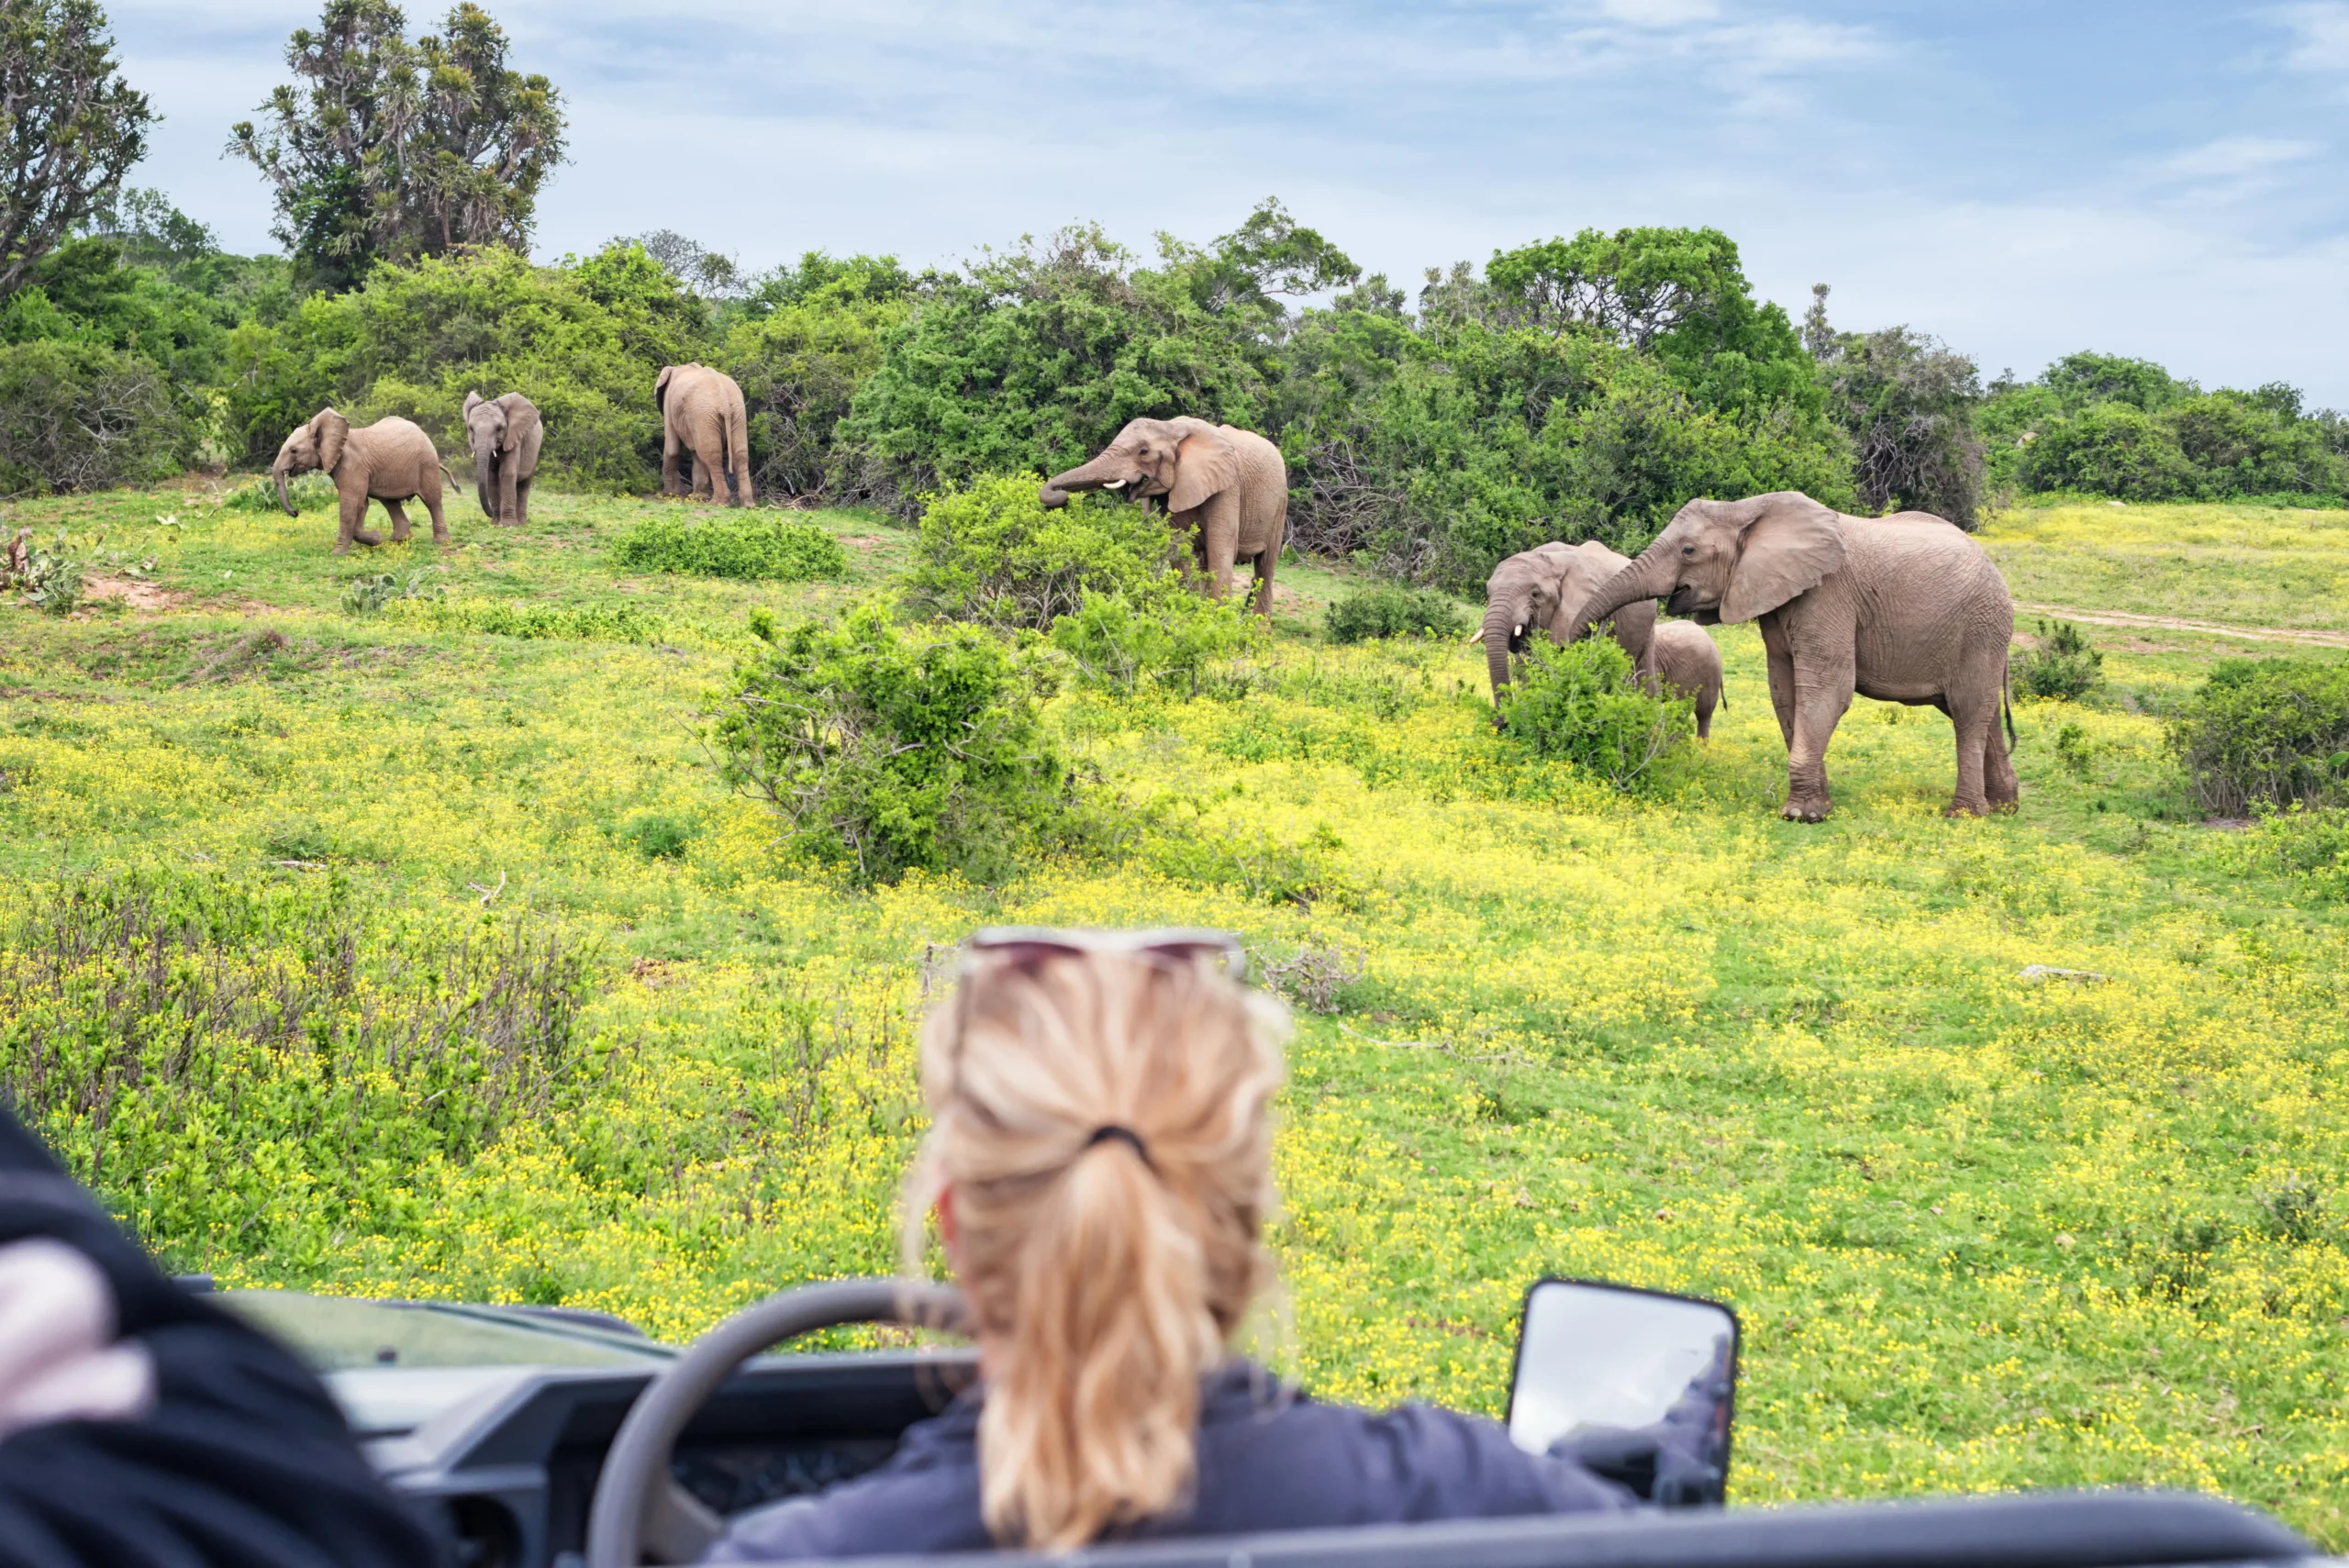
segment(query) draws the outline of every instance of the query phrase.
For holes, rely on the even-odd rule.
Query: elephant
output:
[[[2020,795],[2008,748],[2013,733],[2006,668],[2014,612],[2008,586],[1985,550],[1954,525],[1932,514],[1908,511],[1876,519],[1843,515],[1798,492],[1784,491],[1732,501],[1697,499],[1685,505],[1654,540],[1585,603],[1567,629],[1571,634],[1635,601],[1664,597],[1666,610],[1708,624],[1756,621],[1765,648],[1771,698],[1788,752],[1788,792],[1780,815],[1794,821],[1820,822],[1832,807],[1823,758],[1836,726],[1855,692],[1878,700],[1935,706],[1953,718],[1957,773],[1949,815],[2012,810]]]
[[[333,477],[340,496],[340,531],[334,553],[345,554],[353,541],[372,547],[382,543],[381,535],[361,528],[370,499],[382,501],[393,525],[395,543],[410,538],[410,522],[401,504],[411,497],[421,499],[430,517],[435,544],[446,546],[451,541],[441,506],[442,466],[431,439],[413,422],[394,416],[353,430],[346,417],[328,406],[292,433],[283,444],[271,470],[281,502],[289,516],[298,516],[286,489],[292,475],[321,469]]]
[[[1053,476],[1041,489],[1039,500],[1048,508],[1064,506],[1071,492],[1106,489],[1138,497],[1163,497],[1173,527],[1193,530],[1193,553],[1218,599],[1230,594],[1237,562],[1252,562],[1255,576],[1254,610],[1270,618],[1275,567],[1285,541],[1288,490],[1286,465],[1277,445],[1253,432],[1184,416],[1171,419],[1140,418],[1130,421],[1092,462]]]
[[[1709,740],[1710,720],[1717,706],[1726,706],[1721,656],[1710,635],[1693,621],[1665,619],[1656,623],[1652,645],[1656,678],[1663,689],[1687,696],[1692,702],[1698,740]]]
[[[495,399],[484,399],[476,392],[469,392],[462,409],[475,470],[477,499],[484,515],[505,527],[527,525],[529,497],[543,439],[543,428],[538,408],[520,393],[508,393]]]
[[[663,366],[656,378],[655,397],[663,417],[662,494],[666,495],[700,495],[706,489],[710,500],[717,502],[721,474],[732,506],[750,506],[755,499],[748,465],[746,404],[740,386],[729,375],[698,363]],[[690,484],[679,473],[680,452],[689,449],[694,463]]]
[[[1538,628],[1562,644],[1568,621],[1589,595],[1628,563],[1625,558],[1595,540],[1574,546],[1553,541],[1503,560],[1487,583],[1487,608],[1480,629],[1468,639],[1485,643],[1495,702],[1508,680],[1509,657],[1524,652],[1528,630]],[[1634,604],[1611,617],[1611,632],[1643,680],[1653,674],[1652,638],[1656,626],[1653,606]]]

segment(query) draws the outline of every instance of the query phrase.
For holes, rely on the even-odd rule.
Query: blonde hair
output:
[[[1063,1551],[1176,1506],[1194,1481],[1200,1386],[1273,1272],[1259,1232],[1273,1202],[1268,1103],[1282,1080],[1280,1008],[1197,960],[1153,953],[1060,952],[1020,958],[984,953],[926,1029],[921,1072],[932,1125],[907,1185],[904,1238],[908,1272],[921,1272],[928,1216],[942,1189],[952,1187],[959,1283],[976,1326],[999,1340],[977,1432],[983,1518],[997,1542]]]

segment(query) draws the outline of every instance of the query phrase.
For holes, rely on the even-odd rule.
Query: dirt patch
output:
[[[2216,830],[2228,831],[2239,831],[2254,827],[2254,819],[2246,817],[2218,817],[2205,819],[2201,826]]]
[[[2150,641],[2141,638],[2132,638],[2116,644],[2121,651],[2139,653],[2163,653],[2186,651],[2183,645],[2166,644]]]
[[[869,550],[880,545],[883,541],[879,536],[842,536],[840,539],[840,543],[863,550]]]
[[[240,635],[211,646],[199,655],[200,662],[177,682],[183,686],[228,681],[248,673],[271,657],[292,648],[292,639],[273,628]]]
[[[683,983],[687,977],[675,972],[676,966],[665,961],[648,958],[639,958],[629,967],[630,975],[647,987],[656,989]]]
[[[170,592],[150,581],[110,575],[92,575],[85,580],[84,594],[90,599],[118,600],[133,610],[148,614],[160,613],[176,606],[182,602],[183,595]]]
[[[2337,647],[2349,647],[2349,632],[2301,628],[2248,628],[2169,617],[2140,615],[2120,612],[2093,612],[2056,606],[2018,603],[2016,609],[2058,617],[2087,624],[2134,628],[2157,628],[2263,641],[2298,642]]]

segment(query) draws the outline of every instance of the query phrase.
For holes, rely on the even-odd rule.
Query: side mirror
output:
[[[1718,1505],[1725,1500],[1739,1335],[1736,1314],[1720,1303],[1617,1285],[1545,1278],[1531,1287],[1525,1301],[1508,1417],[1509,1437],[1523,1450],[1565,1455],[1663,1507]]]

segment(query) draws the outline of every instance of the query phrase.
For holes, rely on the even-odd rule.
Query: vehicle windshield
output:
[[[674,1357],[676,1351],[618,1327],[520,1307],[440,1302],[375,1301],[253,1289],[223,1293],[217,1298],[226,1307],[294,1348],[313,1369],[324,1374],[358,1370],[512,1367],[640,1367]]]

